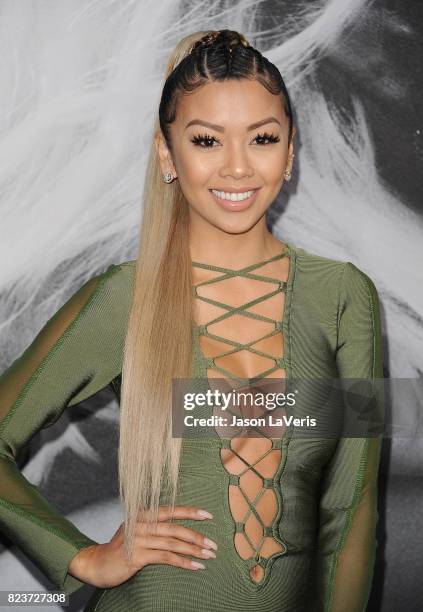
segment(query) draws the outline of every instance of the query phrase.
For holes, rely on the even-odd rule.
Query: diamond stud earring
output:
[[[171,172],[166,172],[163,176],[164,182],[168,183],[172,182],[173,178],[173,176]]]

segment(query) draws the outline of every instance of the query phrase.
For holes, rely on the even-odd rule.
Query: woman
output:
[[[115,266],[84,284],[44,327],[24,354],[2,375],[0,399],[0,523],[3,530],[59,588],[71,594],[85,583],[98,587],[85,610],[267,611],[320,610],[364,611],[369,595],[374,562],[377,489],[380,438],[305,439],[292,433],[278,437],[172,437],[172,379],[239,381],[382,377],[380,316],[377,292],[370,278],[350,262],[331,260],[279,241],[267,230],[265,213],[292,172],[295,130],[289,97],[279,71],[237,32],[226,30],[195,33],[179,42],[168,66],[148,169],[138,258]],[[120,389],[121,414],[119,452],[120,491],[125,507],[125,520],[108,543],[98,544],[57,513],[17,469],[16,454],[36,431],[53,423],[64,410],[91,396],[109,383]]]

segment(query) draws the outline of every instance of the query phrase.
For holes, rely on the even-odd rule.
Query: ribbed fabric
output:
[[[86,282],[47,323],[27,349],[0,377],[0,528],[46,575],[57,587],[70,593],[80,588],[84,584],[66,572],[69,562],[80,549],[96,542],[83,534],[69,521],[60,515],[18,469],[15,460],[19,451],[38,430],[52,425],[60,416],[66,407],[71,407],[103,388],[121,372],[124,337],[124,322],[128,315],[130,300],[130,263],[120,266],[110,266],[106,272]]]
[[[85,612],[165,612],[241,612],[348,611],[365,610],[372,577],[375,548],[376,488],[380,446],[379,438],[305,439],[290,434],[275,443],[282,456],[277,472],[267,482],[278,500],[278,514],[269,531],[282,548],[263,563],[265,577],[257,584],[248,573],[258,560],[242,559],[233,542],[238,528],[232,514],[228,491],[236,479],[222,464],[221,451],[229,443],[217,438],[184,438],[177,505],[195,505],[213,512],[214,519],[203,521],[178,520],[218,542],[217,559],[201,560],[207,568],[196,572],[162,564],[148,565],[123,584],[110,589],[97,589],[87,606]],[[116,379],[121,372],[123,346],[133,284],[134,260],[113,267],[84,285],[45,326],[28,349],[0,378],[0,527],[46,575],[56,587],[72,593],[83,584],[66,573],[69,563],[78,550],[95,542],[58,514],[16,468],[16,455],[35,432],[57,420],[65,408],[77,404]],[[288,243],[290,264],[284,290],[283,331],[284,347],[283,360],[277,364],[285,370],[287,378],[382,378],[380,314],[377,292],[371,279],[353,264],[320,257]],[[209,361],[202,355],[197,333],[192,362],[192,378],[206,378]]]
[[[230,380],[232,388],[243,388],[248,383],[276,376],[285,378],[283,351],[283,326],[284,294],[288,280],[274,277],[270,273],[269,265],[290,255],[287,246],[282,253],[241,269],[231,269],[193,262],[192,266],[213,272],[212,277],[194,285],[194,297],[211,306],[214,315],[204,323],[196,326],[197,340],[201,337],[211,339],[211,357],[201,351],[199,357],[203,365],[203,374],[224,377],[225,381]],[[288,549],[277,531],[282,508],[282,502],[278,480],[285,458],[282,448],[283,440],[271,438],[263,428],[255,427],[255,438],[239,438],[239,428],[233,427],[222,436],[220,455],[229,476],[228,484],[236,489],[229,493],[229,508],[233,519],[234,545],[244,564],[244,573],[248,573],[256,584],[264,584],[271,562]],[[220,289],[233,279],[244,278],[252,286],[254,297],[234,306],[199,293],[217,284]],[[238,354],[251,353],[249,366],[253,377],[240,377]],[[264,313],[274,297],[283,298],[272,304],[274,310],[276,304],[279,315],[277,320]],[[240,416],[240,411],[233,411],[229,406],[224,414],[229,417]],[[278,349],[271,350],[276,344]]]

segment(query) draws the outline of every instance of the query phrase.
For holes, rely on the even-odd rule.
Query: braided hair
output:
[[[170,150],[172,150],[169,125],[176,119],[176,111],[179,97],[185,93],[189,93],[211,81],[223,81],[231,79],[243,79],[258,80],[272,95],[280,95],[284,110],[289,122],[288,146],[291,140],[293,128],[293,116],[290,98],[282,77],[277,67],[252,46],[243,34],[233,30],[224,29],[209,31],[201,36],[187,48],[187,52],[166,78],[163,88],[159,108],[159,119],[160,127]]]

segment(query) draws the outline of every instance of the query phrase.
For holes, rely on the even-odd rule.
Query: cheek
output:
[[[287,155],[278,148],[273,151],[266,152],[266,155],[256,156],[254,163],[257,175],[260,176],[264,184],[271,186],[277,184],[281,179],[286,165]]]
[[[215,162],[213,163],[212,157],[206,153],[199,151],[194,147],[182,143],[177,153],[176,159],[178,160],[177,169],[178,175],[182,188],[188,190],[193,190],[209,184],[209,180],[215,171]]]

